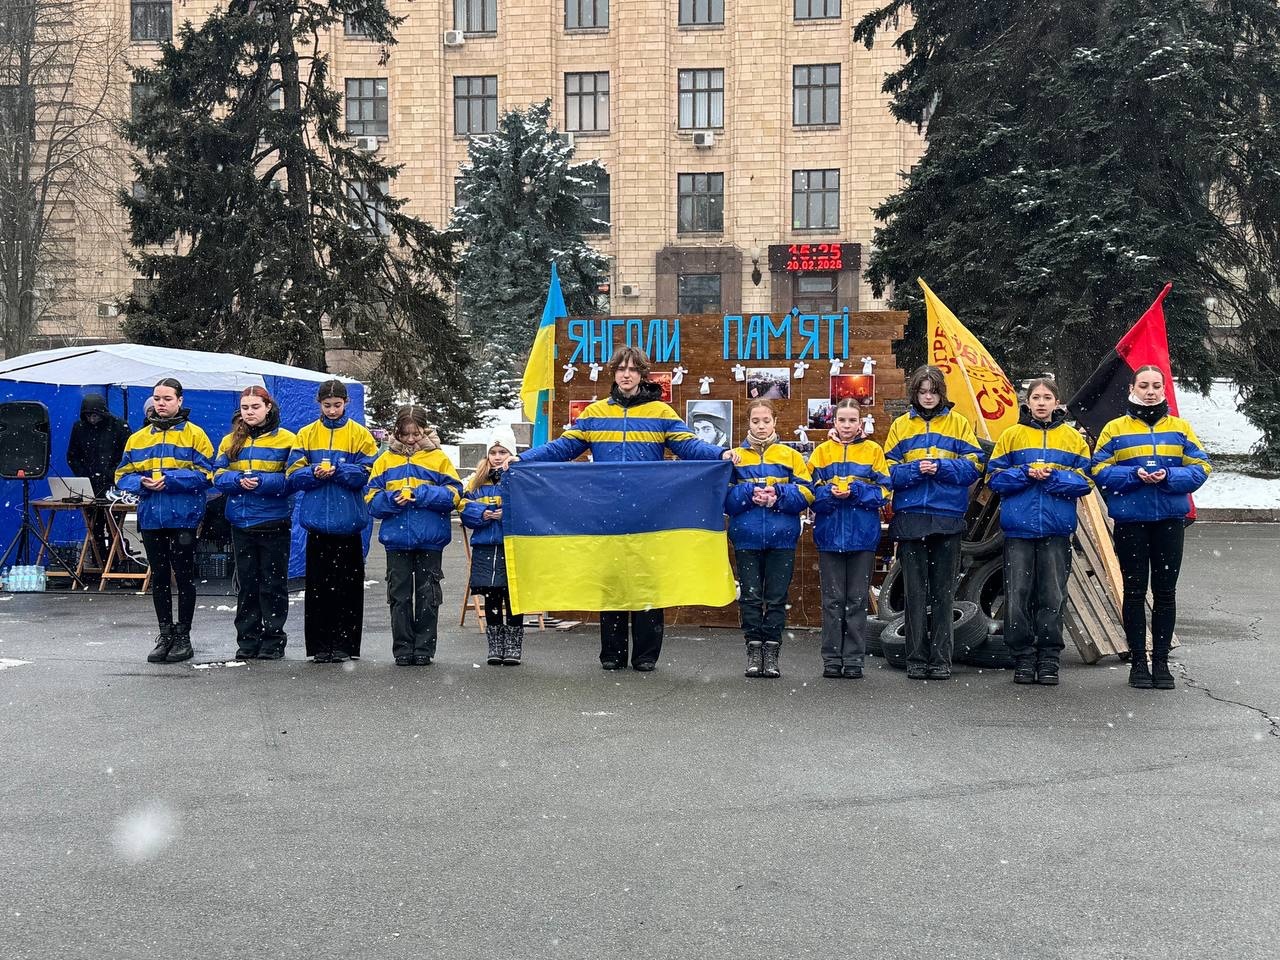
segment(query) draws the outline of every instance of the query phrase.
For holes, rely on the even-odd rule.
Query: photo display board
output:
[[[692,315],[665,317],[572,317],[556,321],[557,379],[551,405],[551,436],[558,436],[590,401],[607,397],[612,382],[605,365],[617,346],[639,345],[651,359],[654,380],[662,384],[667,401],[702,440],[724,446],[739,446],[746,435],[747,405],[751,399],[770,398],[779,412],[779,440],[795,445],[805,457],[825,439],[834,400],[844,396],[858,397],[865,415],[873,417],[872,439],[882,444],[892,419],[905,411],[905,377],[892,352],[893,341],[901,337],[908,314],[891,311],[805,314],[796,309],[782,315]],[[787,622],[796,626],[821,626],[818,560],[810,526],[804,526],[799,543]],[[733,627],[739,622],[736,604],[721,608],[687,607],[668,610],[667,623]],[[892,548],[882,541],[880,553]]]

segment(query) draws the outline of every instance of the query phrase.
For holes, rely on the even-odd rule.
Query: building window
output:
[[[2,84],[0,88],[0,130],[9,133],[29,133],[34,130],[35,120],[35,89],[32,85]]]
[[[678,76],[679,96],[678,115],[680,129],[718,129],[723,127],[724,85],[724,69],[679,70]]]
[[[837,19],[841,17],[841,0],[795,0],[795,20],[832,19]]]
[[[131,83],[130,88],[130,118],[132,122],[137,123],[149,102],[155,94],[152,85],[144,83]]]
[[[696,173],[678,175],[678,232],[721,232],[723,228],[723,186],[724,178],[722,173]]]
[[[356,204],[360,213],[352,225],[357,229],[368,234],[386,236],[390,235],[390,228],[386,215],[385,197],[389,189],[389,182],[384,180],[377,183],[367,182],[355,182],[347,184],[347,197]]]
[[[679,274],[677,280],[677,314],[721,313],[721,276],[717,274]]]
[[[840,173],[838,169],[824,170],[793,170],[793,229],[834,229],[839,227],[839,185]]]
[[[610,176],[605,170],[594,173],[588,173],[583,176],[589,183],[580,195],[585,209],[594,222],[585,228],[584,232],[590,234],[608,234],[610,230],[610,193],[611,185]]]
[[[146,201],[150,195],[145,185],[140,181],[134,181],[131,186],[130,193],[133,199],[137,201]]]
[[[465,33],[497,33],[497,0],[454,0],[454,29],[461,30]]]
[[[465,178],[457,175],[454,179],[454,185],[453,204],[455,208],[461,207],[465,200],[464,189],[465,191]]]
[[[497,128],[497,76],[461,76],[454,79],[455,134],[462,135],[494,132]]]
[[[272,111],[280,111],[284,109],[283,85],[273,80],[273,85],[268,95],[268,109]]]
[[[354,15],[347,12],[344,16],[344,37],[361,38],[367,37],[367,30],[363,23]]]
[[[679,25],[699,25],[724,24],[724,0],[679,0]]]
[[[386,136],[388,132],[388,81],[384,78],[346,79],[346,132],[350,135],[363,135]]]
[[[793,121],[796,126],[815,125],[838,125],[840,121],[840,79],[841,68],[839,64],[795,66],[793,70]]]
[[[566,30],[606,28],[609,26],[609,0],[565,0],[565,26]]]
[[[565,130],[573,132],[607,131],[609,127],[609,74],[605,72],[595,73],[565,73]]]
[[[795,276],[795,285],[793,291],[793,305],[799,308],[802,313],[811,314],[829,314],[837,311],[837,273],[809,273]]]
[[[160,41],[170,39],[172,34],[172,0],[131,0],[131,41]]]

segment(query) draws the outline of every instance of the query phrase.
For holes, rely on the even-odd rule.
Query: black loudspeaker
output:
[[[0,477],[8,479],[40,479],[46,477],[50,461],[50,423],[48,409],[44,404],[36,401],[12,401],[0,403]]]

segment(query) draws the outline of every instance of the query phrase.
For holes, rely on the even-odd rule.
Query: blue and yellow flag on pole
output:
[[[604,463],[514,463],[504,483],[504,539],[511,603],[513,612],[578,610],[593,611],[645,610],[685,605],[725,606],[735,600],[735,583],[728,557],[724,502],[732,467],[727,461],[659,461]]]
[[[520,397],[525,417],[533,423],[532,446],[545,444],[550,438],[550,417],[548,408],[554,385],[555,357],[555,322],[567,314],[556,266],[553,261],[548,293],[541,319],[528,359],[521,383]]]

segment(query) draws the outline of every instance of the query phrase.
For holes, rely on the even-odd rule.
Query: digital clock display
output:
[[[774,272],[798,273],[803,272],[834,272],[859,269],[860,263],[860,245],[847,243],[799,243],[770,245],[768,249],[769,269]]]

